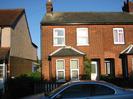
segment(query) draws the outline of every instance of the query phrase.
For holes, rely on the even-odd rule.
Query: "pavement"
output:
[[[43,95],[44,97],[44,93],[42,93],[34,95],[21,98],[22,99],[40,99]]]

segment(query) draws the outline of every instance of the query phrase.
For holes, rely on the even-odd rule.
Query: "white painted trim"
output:
[[[86,44],[82,45],[83,44],[77,44],[77,46],[85,46],[83,47],[87,46],[88,48],[89,44],[84,45]]]
[[[114,39],[114,44],[125,44],[125,37],[124,36],[125,36],[124,29],[123,28],[113,28],[113,39]],[[115,36],[114,30],[117,30],[118,31],[118,30],[122,30],[123,32],[121,32],[123,34],[123,39],[124,41],[123,42],[120,42],[118,41],[117,43],[115,40],[116,37]],[[117,36],[118,38],[117,38],[119,40],[119,37]],[[119,34],[120,32],[118,32]],[[117,35],[119,35],[117,34]]]
[[[72,79],[72,71],[76,70],[77,72],[78,70],[78,79],[76,80],[79,80],[79,67],[80,69],[79,63],[79,59],[70,59],[70,71],[71,81]],[[78,61],[78,69],[71,69],[71,61],[74,60]]]
[[[130,52],[133,47],[133,46],[132,44],[127,52],[128,54]]]
[[[56,80],[60,81],[59,79],[58,78],[58,71],[63,71],[64,73],[64,79],[62,80],[61,81],[64,81],[65,79],[65,59],[57,59],[56,62]],[[58,70],[57,67],[57,62],[58,60],[62,60],[64,64],[62,65],[64,65],[64,69],[62,69]]]
[[[133,48],[133,45],[131,44],[127,48],[120,52],[122,55],[127,49],[128,51],[126,52],[128,54],[131,50]],[[128,50],[129,49],[129,50]]]
[[[53,46],[65,46],[65,28],[54,28],[53,31]],[[63,30],[64,36],[61,37],[64,38],[64,44],[54,44],[54,39],[55,35],[54,37],[55,30]]]
[[[50,54],[50,56],[51,56],[58,52],[62,49],[62,48],[63,47],[59,48]]]
[[[77,28],[76,31],[76,37],[77,43],[76,41],[77,45],[78,46],[89,46],[89,34],[88,36],[89,31],[88,33],[88,28]],[[86,36],[88,42],[86,43],[88,44],[78,44],[78,31],[82,29],[86,29],[87,31],[87,36],[86,34],[87,38]]]
[[[77,52],[84,55],[86,54],[82,52],[72,47],[70,48]]]
[[[2,68],[3,70],[2,75],[3,73],[3,78],[0,78],[0,80],[3,80],[4,82],[6,75],[6,67],[5,63],[1,64],[0,63],[0,67],[4,67]]]
[[[108,74],[106,75],[111,74],[111,61],[107,60],[105,60],[105,74]],[[108,70],[107,62],[108,63],[110,64],[109,69],[109,73],[107,72]]]
[[[51,56],[58,52],[64,48],[72,49],[72,50],[76,51],[76,52],[81,54],[84,55],[86,54],[70,46],[65,46],[60,48],[59,48],[50,54],[50,56]]]

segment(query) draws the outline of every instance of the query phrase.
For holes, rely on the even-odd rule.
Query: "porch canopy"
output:
[[[122,51],[121,50],[120,57],[122,60],[122,66],[123,76],[124,78],[128,78],[129,73],[128,72],[128,60],[127,56],[129,55],[133,55],[133,44],[130,44],[129,46]]]
[[[127,48],[123,50],[120,54],[131,55],[133,55],[133,44],[130,44]]]
[[[50,56],[55,56],[59,57],[60,55],[60,57],[69,56],[84,56],[86,54],[70,46],[64,46],[66,47],[62,47],[56,50],[49,55]]]

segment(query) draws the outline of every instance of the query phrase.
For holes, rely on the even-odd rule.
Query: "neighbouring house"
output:
[[[37,58],[37,46],[32,42],[30,33],[26,17],[25,10],[23,9],[9,9],[11,10],[5,9],[1,9],[0,12],[0,89],[4,87],[4,84],[7,78],[19,76],[19,75],[32,72],[32,66],[34,66],[34,62],[36,62]]]
[[[58,81],[76,80],[81,79],[84,74],[84,57],[87,57],[91,62],[91,79],[94,80],[98,79],[101,75],[122,76],[126,78],[129,77],[133,70],[133,2],[128,0],[124,2],[123,12],[53,12],[53,5],[51,1],[52,0],[48,0],[46,4],[46,13],[41,23],[41,42],[42,74],[44,79],[48,80],[55,79]]]

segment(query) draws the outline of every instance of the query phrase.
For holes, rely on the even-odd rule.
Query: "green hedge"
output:
[[[9,79],[7,83],[7,90],[5,96],[4,94],[4,99],[19,99],[19,98],[34,94],[34,85],[35,83],[40,81],[41,80],[40,76],[41,77],[39,72],[34,73],[26,74],[25,74],[17,77],[13,79]]]
[[[125,79],[121,77],[117,77],[107,76],[102,76],[101,75],[100,80],[103,80],[107,82],[112,83],[118,86],[125,88],[133,88],[133,78],[129,77],[128,79]]]

